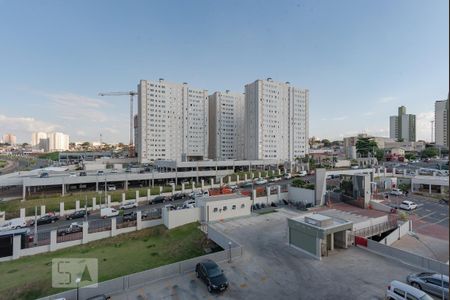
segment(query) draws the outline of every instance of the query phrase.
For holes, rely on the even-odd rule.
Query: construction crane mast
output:
[[[133,129],[133,99],[137,94],[137,92],[133,91],[130,91],[126,92],[112,92],[100,93],[97,95],[102,96],[120,96],[129,95],[130,97],[130,131],[129,150],[129,156],[132,157],[134,156]]]

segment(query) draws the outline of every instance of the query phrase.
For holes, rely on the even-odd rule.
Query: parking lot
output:
[[[214,298],[229,299],[384,299],[384,293],[390,281],[395,279],[403,281],[409,273],[417,271],[415,269],[355,247],[337,250],[320,261],[309,258],[287,245],[287,229],[286,218],[299,213],[285,209],[281,209],[277,212],[227,221],[214,224],[214,228],[223,232],[244,246],[244,256],[231,263],[220,264],[230,282],[229,289],[220,295],[210,295],[207,291],[206,286],[196,278],[194,272],[152,283],[120,295],[114,295],[112,299],[210,299]]]

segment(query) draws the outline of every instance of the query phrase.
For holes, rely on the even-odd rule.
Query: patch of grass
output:
[[[5,165],[6,167],[7,161],[3,160],[0,160],[0,168],[3,168]]]
[[[51,259],[56,258],[98,258],[99,282],[129,274],[142,271],[183,260],[199,256],[205,254],[202,245],[205,239],[204,233],[199,230],[196,222],[174,229],[168,231],[163,225],[117,236],[112,238],[96,241],[88,244],[65,249],[54,252],[25,257],[12,261],[0,263],[0,299],[34,299],[63,291],[64,290],[51,288]]]

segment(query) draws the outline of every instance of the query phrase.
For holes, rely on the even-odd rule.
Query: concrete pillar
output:
[[[185,191],[185,184],[184,181],[181,185],[181,190],[183,194]]]
[[[142,215],[141,211],[137,211],[136,214],[136,228],[137,230],[141,230],[142,228]]]
[[[256,199],[256,190],[252,190],[252,197],[253,203]]]
[[[46,214],[46,209],[45,205],[41,205],[40,210],[40,215],[42,216]]]
[[[214,180],[212,177],[210,180],[211,188],[215,187],[214,186]]]
[[[419,174],[419,169],[416,169],[415,172],[416,176],[420,175]]]
[[[383,171],[384,173],[384,177],[386,177],[386,175],[387,169],[385,167]]]
[[[57,230],[52,230],[50,233],[50,251],[54,251],[57,250]]]
[[[123,193],[122,194],[121,204],[124,205],[126,200],[126,195],[127,194]]]
[[[434,178],[437,174],[437,172],[435,171],[433,171],[432,175]]]
[[[392,168],[392,175],[395,176],[396,174],[396,168]]]
[[[191,187],[192,185],[192,191],[194,191],[195,187],[195,182],[192,182]]]
[[[93,197],[92,200],[92,210],[96,210],[97,209],[96,198],[97,197]]]
[[[202,178],[201,183],[201,188],[203,191],[204,187],[204,181]]]
[[[62,184],[62,196],[65,196],[65,186],[66,185]]]
[[[124,190],[127,191],[128,191],[128,180],[126,180],[124,184]]]
[[[221,177],[219,181],[221,187],[222,185],[223,187],[223,178]]]
[[[278,168],[277,171],[278,169],[278,175],[281,175],[281,169]]]
[[[151,193],[151,189],[147,189],[147,199],[145,200],[150,201]]]
[[[281,187],[279,184],[277,187],[277,200],[280,201],[281,201]]]
[[[330,236],[330,249],[331,251],[334,250],[334,233],[331,233]]]
[[[176,185],[174,184],[171,185],[172,189],[172,196],[175,192],[175,189]]]
[[[261,172],[258,172],[258,178],[261,178]]]
[[[432,187],[431,189],[432,185],[430,183],[429,185],[429,194],[433,193],[432,192]]]
[[[236,184],[240,183],[239,182],[239,175],[236,175]]]
[[[266,186],[266,193],[267,197],[266,195],[267,200],[267,204],[266,202],[267,206],[269,203],[270,191],[270,187],[268,186]]]
[[[0,211],[0,222],[4,222],[5,220],[5,212],[4,211]]]
[[[117,235],[116,228],[117,230],[116,226],[117,222],[116,221],[116,217],[112,217],[114,218],[111,218],[111,237],[115,236]]]
[[[254,175],[255,176],[254,172],[251,172],[250,174],[250,178],[253,179],[254,179]]]
[[[99,190],[99,184],[97,180],[96,185],[96,192],[100,191]]]
[[[17,235],[13,237],[13,254],[12,256],[13,260],[16,259],[20,258],[21,246],[21,235]]]
[[[64,202],[60,202],[60,207],[59,212],[61,217],[65,215],[64,204]]]
[[[75,203],[76,205],[75,211],[76,209],[76,211],[80,210],[80,201],[78,200],[77,199]]]
[[[403,172],[403,176],[407,177],[406,176],[406,171],[408,170],[404,169]]]
[[[107,198],[107,207],[110,207],[111,205],[111,195],[108,195]]]
[[[23,219],[25,218],[26,214],[25,208],[20,208],[20,218]]]
[[[228,184],[231,184],[231,176],[228,176],[227,179]]]
[[[26,199],[26,187],[27,186],[23,185],[22,194],[22,201],[25,201]]]
[[[82,244],[85,244],[89,242],[88,233],[89,227],[89,223],[86,221],[83,222],[82,239]],[[95,201],[95,198],[92,200]]]
[[[163,190],[163,187],[161,186],[159,186],[159,194],[161,194]]]
[[[247,181],[247,173],[245,173],[244,176],[244,180]]]
[[[139,190],[137,190],[135,194],[136,194],[136,203],[139,199],[140,195],[139,194]]]

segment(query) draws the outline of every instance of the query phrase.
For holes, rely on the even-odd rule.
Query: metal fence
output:
[[[109,219],[105,219],[107,220],[94,220],[89,222],[88,233],[92,233],[111,230],[111,220]]]
[[[76,233],[72,233],[63,235],[57,235],[57,243],[65,242],[70,241],[77,240],[81,240],[83,235],[82,232],[74,232]]]

